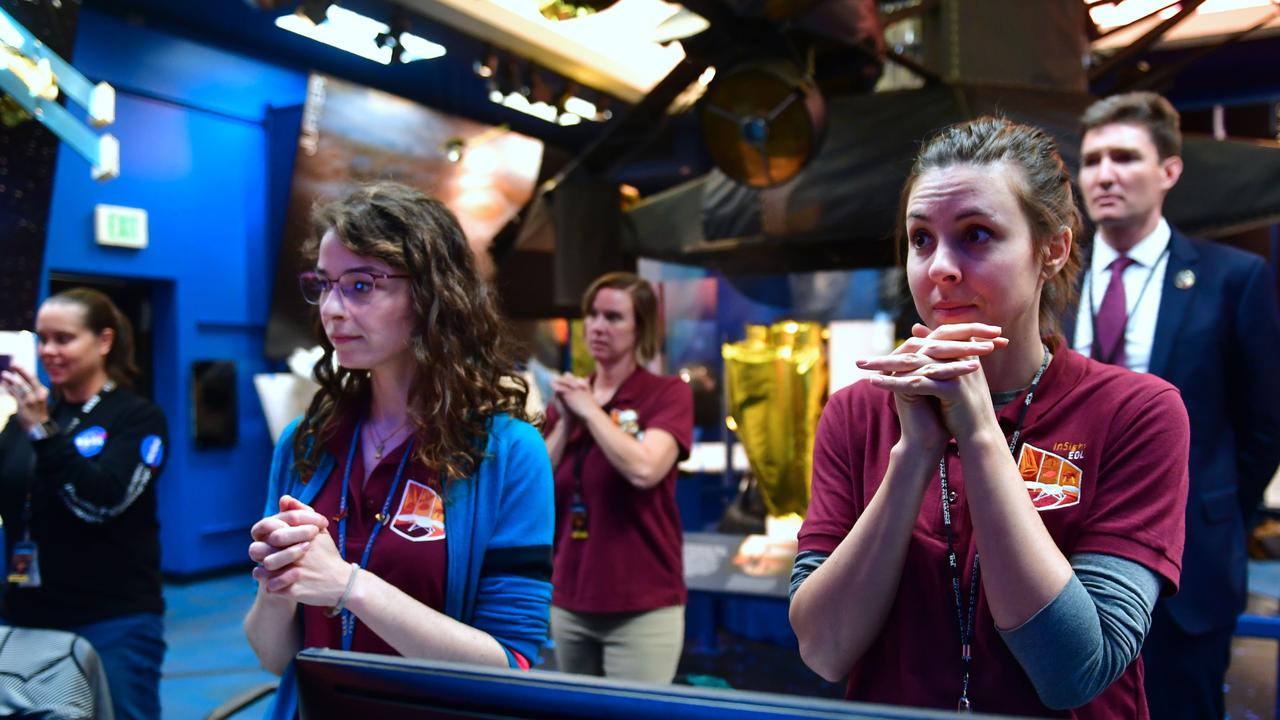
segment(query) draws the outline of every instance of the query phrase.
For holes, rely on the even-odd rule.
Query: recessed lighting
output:
[[[442,57],[447,53],[443,46],[411,33],[403,32],[397,37],[391,36],[391,28],[386,24],[358,13],[331,4],[327,8],[324,21],[316,24],[301,14],[301,5],[298,12],[278,17],[274,23],[278,27],[381,64],[388,65],[392,63],[398,44],[401,62],[405,63]]]

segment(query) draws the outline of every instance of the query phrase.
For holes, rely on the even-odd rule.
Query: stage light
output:
[[[0,44],[12,48],[19,48],[23,47],[25,41],[23,36],[19,30],[9,20],[6,15],[0,13]]]
[[[490,49],[486,48],[485,52],[482,53],[483,60],[477,60],[473,66],[473,70],[477,76],[484,78],[491,78],[495,76],[497,72],[499,61],[497,54]]]
[[[579,96],[582,91],[577,83],[565,79],[536,66],[532,62],[504,58],[500,64],[495,56],[492,62],[486,62],[483,67],[492,68],[493,74],[487,78],[487,96],[493,102],[564,127],[576,125],[585,120],[596,122],[609,118],[612,114],[603,106],[608,100],[606,96],[591,93],[587,97],[599,97],[594,103]]]
[[[304,7],[300,5],[297,13],[281,16],[274,21],[278,27],[384,65],[394,62],[410,62],[441,57],[447,53],[443,46],[408,32],[397,32],[382,22],[342,8],[335,4],[329,4],[324,21],[315,25],[309,16],[305,17],[300,13]]]
[[[700,33],[710,27],[710,22],[702,16],[686,8],[682,8],[659,24],[654,32],[653,41],[662,44],[687,38]]]
[[[463,158],[466,146],[465,141],[458,137],[452,137],[442,147],[446,159],[451,163],[459,163]]]
[[[400,44],[403,50],[400,59],[402,63],[409,63],[420,60],[426,60],[438,58],[444,56],[447,52],[444,46],[411,33],[405,32],[400,35]]]
[[[570,20],[589,16],[607,9],[619,1],[617,0],[540,0],[540,13],[549,20],[556,21]]]
[[[576,96],[570,96],[564,100],[564,110],[579,116],[585,119],[593,120],[597,117],[598,111],[596,105],[590,102]]]
[[[302,0],[296,9],[295,14],[301,19],[309,21],[313,25],[319,25],[325,21],[327,17],[328,11],[332,3],[325,0]]]
[[[389,64],[396,64],[400,62],[403,47],[398,38],[397,34],[393,32],[382,32],[375,35],[374,42],[378,48],[389,51]]]

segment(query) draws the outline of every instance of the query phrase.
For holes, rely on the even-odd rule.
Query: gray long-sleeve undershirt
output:
[[[1087,553],[1070,557],[1073,575],[1060,593],[1021,626],[999,633],[1026,673],[1044,704],[1051,709],[1068,709],[1086,704],[1117,679],[1138,655],[1151,624],[1151,613],[1160,592],[1160,577],[1140,563],[1110,555]],[[812,551],[798,554],[792,574],[790,592],[792,596],[808,576],[826,560],[826,555]]]

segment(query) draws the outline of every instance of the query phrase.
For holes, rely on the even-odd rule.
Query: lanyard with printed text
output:
[[[381,529],[389,520],[388,512],[408,460],[412,454],[414,442],[410,441],[400,461],[380,513],[375,518],[376,522],[367,540],[358,566],[362,569],[367,567],[373,545]],[[339,513],[339,526],[338,549],[341,558],[346,562],[346,543],[347,504],[351,471],[356,449],[359,445],[363,419],[357,422],[352,438],[342,483]],[[344,608],[340,614],[342,633],[342,650],[351,650],[356,621],[355,617],[349,609]]]
[[[98,392],[82,405],[68,425],[65,432],[69,434],[73,430],[94,410],[101,401],[103,394],[108,393],[115,389],[115,383],[108,380]],[[32,542],[30,534],[33,514],[32,501],[33,487],[36,475],[34,471],[30,474],[24,501],[23,514],[24,532],[23,541],[28,543]],[[57,410],[59,406],[55,405],[53,411]]]
[[[980,576],[979,556],[975,550],[972,564],[967,614],[962,604],[960,570],[951,518],[946,456],[945,452],[939,463],[940,486],[943,521],[947,539],[948,564],[951,577],[955,608],[960,633],[961,659],[963,664],[961,693],[957,706],[958,711],[964,713],[972,712],[972,704],[968,695],[974,633],[974,620]],[[1019,417],[1008,447],[1016,462],[1018,444],[1028,411],[1038,385],[1049,363],[1051,355],[1046,347],[1042,363],[1033,378],[1023,402]]]
[[[13,552],[9,561],[9,571],[6,577],[6,582],[20,588],[39,588],[42,584],[37,543],[33,540],[32,531],[34,514],[33,505],[33,496],[37,479],[37,460],[34,453],[31,457],[24,498],[22,513],[23,532],[21,540],[13,543]],[[100,404],[103,394],[113,391],[116,385],[109,379],[96,394],[83,404],[69,424],[65,432],[70,433]],[[61,407],[63,401],[59,400],[50,410],[51,418]]]

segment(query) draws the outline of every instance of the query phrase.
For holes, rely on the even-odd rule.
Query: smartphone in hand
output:
[[[13,356],[5,354],[0,354],[0,372],[6,371],[11,367]]]

